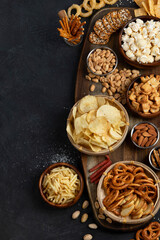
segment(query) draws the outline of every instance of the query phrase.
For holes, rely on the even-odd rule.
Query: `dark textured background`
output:
[[[66,9],[73,3],[81,3],[81,0],[57,0],[0,0],[0,131],[0,157],[1,155],[0,167],[0,240],[51,240],[82,239],[82,235],[91,232],[96,240],[105,239],[128,239],[133,238],[134,233],[126,233],[126,234],[110,232],[100,228],[96,231],[88,229],[87,224],[93,221],[93,216],[91,208],[87,210],[89,214],[89,219],[87,223],[81,224],[79,219],[72,221],[71,216],[72,212],[77,209],[81,209],[81,205],[84,199],[88,198],[86,190],[78,203],[74,206],[70,208],[62,210],[54,209],[44,203],[39,193],[38,186],[38,182],[40,174],[46,167],[55,162],[62,161],[69,162],[77,166],[81,172],[82,170],[80,155],[71,145],[67,138],[65,130],[66,119],[70,109],[74,102],[74,93],[77,68],[82,45],[75,47],[68,47],[55,29],[59,26],[57,12],[62,9]],[[135,6],[132,1],[119,1],[118,6]],[[89,20],[88,18],[86,28]]]

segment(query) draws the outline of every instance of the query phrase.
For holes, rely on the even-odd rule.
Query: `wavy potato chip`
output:
[[[110,136],[115,139],[118,140],[119,140],[123,137],[115,131],[114,131],[112,127],[111,127],[109,131]]]
[[[77,136],[81,131],[82,133],[83,129],[88,128],[88,124],[86,118],[87,114],[88,113],[84,114],[83,115],[79,117],[74,120],[74,126],[76,134]]]
[[[91,110],[91,111],[87,113],[87,118],[86,118],[88,123],[89,123],[95,119],[96,117],[96,112],[97,114],[96,110]]]
[[[105,105],[105,99],[102,97],[97,97],[98,106],[101,107],[103,105]]]
[[[104,105],[100,107],[97,111],[97,117],[103,116],[104,117],[112,124],[115,124],[120,121],[122,117],[121,116],[120,109],[119,111],[116,107],[109,105]]]
[[[93,133],[95,133],[100,136],[105,135],[108,129],[108,122],[105,117],[101,116],[103,117],[98,117],[94,119],[94,120],[89,123],[89,130]]]
[[[96,110],[98,108],[98,104],[97,100],[95,96],[88,95],[86,96],[80,100],[78,107],[78,109],[79,113],[84,114],[82,113],[86,113],[92,110]]]
[[[102,136],[102,140],[107,143],[108,146],[110,146],[117,142],[118,141],[114,139],[108,135],[106,136]]]

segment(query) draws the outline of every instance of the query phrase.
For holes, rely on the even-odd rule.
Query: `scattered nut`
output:
[[[95,85],[93,83],[90,87],[90,91],[93,92],[95,89]]]
[[[105,216],[102,214],[98,214],[98,218],[103,220],[104,218],[105,220]]]
[[[86,240],[90,240],[94,237],[90,234],[87,234],[83,236],[83,239]]]
[[[86,213],[84,213],[81,218],[81,222],[83,223],[87,221],[88,217],[88,214]]]
[[[85,209],[89,206],[89,201],[85,200],[82,205],[82,208]]]
[[[107,222],[111,224],[112,222],[112,218],[111,220],[108,216],[106,219]]]
[[[100,207],[98,202],[96,200],[95,202],[95,208],[98,209],[100,208],[98,207]]]
[[[94,223],[92,223],[87,226],[91,229],[97,229],[99,227]]]
[[[78,210],[76,211],[72,214],[72,219],[77,219],[79,217],[80,213],[80,211]]]
[[[127,101],[123,98],[126,94],[127,89],[131,82],[133,78],[135,78],[139,76],[140,72],[137,70],[132,70],[132,72],[129,68],[128,70],[124,68],[125,69],[121,70],[116,69],[110,74],[106,76],[101,77],[93,74],[88,71],[89,73],[89,74],[85,76],[89,76],[90,77],[85,79],[90,79],[91,77],[92,82],[98,83],[99,81],[103,86],[101,90],[102,93],[106,93],[107,92],[109,96],[113,96],[113,97],[124,105],[126,102]]]

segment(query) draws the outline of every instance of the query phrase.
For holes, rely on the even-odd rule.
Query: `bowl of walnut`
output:
[[[105,76],[111,73],[116,69],[118,62],[118,58],[115,52],[111,49],[107,47],[98,47],[100,48],[95,48],[89,52],[88,56],[87,57],[87,65],[89,70],[94,74],[98,76]]]
[[[119,37],[119,46],[120,52],[125,59],[126,62],[135,67],[144,69],[159,66],[160,64],[160,19],[156,17],[150,16],[142,16],[140,17],[136,17],[131,20],[124,26],[120,32]]]
[[[151,74],[149,75],[142,75],[134,79],[130,85],[127,91],[127,96],[126,98],[128,107],[135,113],[144,118],[152,118],[157,117],[160,113],[160,75],[157,75]]]

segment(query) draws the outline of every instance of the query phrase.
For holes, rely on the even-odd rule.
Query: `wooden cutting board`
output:
[[[89,90],[89,88],[92,83],[86,80],[85,76],[87,73],[87,68],[86,59],[89,52],[94,48],[99,45],[94,45],[89,42],[88,38],[89,34],[92,30],[95,23],[97,19],[102,18],[106,14],[111,11],[117,10],[121,8],[105,8],[96,13],[92,18],[86,36],[79,63],[76,82],[75,95],[75,101],[77,101],[87,94],[97,95],[100,94],[102,95],[101,90],[101,83],[96,83],[96,89],[92,94]],[[104,156],[88,156],[83,153],[81,157],[83,166],[85,177],[87,187],[89,196],[95,217],[98,223],[102,226],[108,229],[116,231],[132,231],[137,229],[143,226],[143,224],[134,225],[120,224],[115,222],[109,223],[105,220],[100,220],[98,217],[98,213],[96,208],[94,204],[96,200],[96,194],[97,187],[94,183],[90,183],[89,178],[89,172],[88,170],[104,159]],[[149,149],[143,150],[139,149],[132,144],[130,137],[130,131],[133,125],[145,119],[136,116],[125,106],[128,112],[130,120],[130,125],[128,134],[123,144],[116,150],[110,154],[110,158],[113,163],[125,160],[129,160],[140,161],[148,165],[149,165],[148,159]],[[119,62],[118,65],[118,69],[122,69],[125,68],[130,69],[134,68],[126,63],[121,55],[120,55],[118,47],[118,36],[119,32],[118,31],[112,35],[107,45],[109,47],[115,51],[118,57]],[[156,74],[160,74],[160,66],[155,68],[147,70],[140,70],[141,74],[148,74],[152,73]],[[150,120],[149,121],[155,124],[160,131],[160,117],[155,118]],[[128,8],[133,16],[134,17],[134,8]],[[160,176],[160,172],[156,172]],[[160,145],[159,141],[157,145]]]

